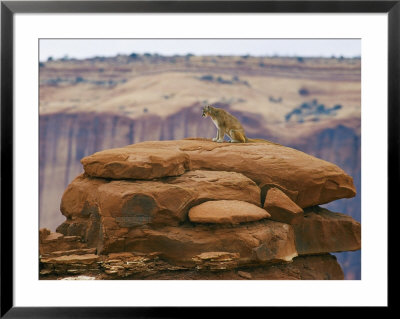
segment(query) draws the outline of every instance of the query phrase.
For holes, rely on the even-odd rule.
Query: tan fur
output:
[[[259,139],[249,139],[246,135],[244,129],[238,119],[234,116],[228,112],[220,108],[214,107],[210,105],[204,107],[202,115],[204,117],[210,116],[217,128],[217,136],[212,140],[220,143],[224,141],[224,134],[229,135],[231,143],[268,143],[276,145],[281,145],[267,140]]]
[[[283,145],[274,142],[268,141],[270,140],[260,139],[254,139],[248,138],[247,141],[249,143],[266,143],[276,145],[282,146]]]
[[[203,112],[202,116],[205,117],[210,116],[217,128],[217,137],[212,140],[220,143],[224,141],[224,134],[228,135],[231,139],[230,142],[235,143],[243,143],[247,142],[247,138],[244,130],[241,124],[238,119],[226,111],[222,109],[210,106],[203,107]]]

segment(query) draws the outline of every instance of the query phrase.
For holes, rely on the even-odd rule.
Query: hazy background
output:
[[[57,60],[66,57],[80,59],[88,58],[97,56],[110,57],[120,54],[124,54],[128,55],[133,52],[142,54],[147,53],[165,55],[184,55],[188,54],[203,55],[230,55],[276,56],[329,57],[335,56],[352,57],[361,56],[361,41],[357,39],[241,39],[123,39],[40,39],[40,61],[46,61],[50,56]]]
[[[361,41],[356,39],[239,39],[232,40],[212,39],[145,39],[141,40],[83,39],[41,39],[40,46],[40,226],[54,230],[64,219],[59,210],[62,193],[75,176],[82,172],[81,158],[100,150],[148,140],[177,139],[187,137],[214,137],[215,129],[212,123],[201,118],[201,106],[211,103],[229,110],[243,123],[249,137],[265,138],[292,147],[337,164],[353,177],[358,193],[355,198],[336,201],[325,206],[333,211],[351,215],[356,220],[361,221],[361,141],[360,131],[361,119]],[[344,270],[346,279],[361,279],[360,251],[336,254]]]

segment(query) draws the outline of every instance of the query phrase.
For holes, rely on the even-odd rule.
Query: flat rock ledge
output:
[[[126,252],[97,255],[84,250],[75,249],[70,251],[64,251],[62,256],[59,252],[45,252],[45,256],[39,256],[39,279],[44,280],[108,280],[135,279],[158,280],[162,279],[181,280],[306,280],[314,279],[319,280],[340,280],[344,278],[343,272],[335,257],[328,254],[295,257],[291,262],[284,262],[248,267],[241,267],[238,261],[239,257],[238,253],[220,252],[213,252],[203,253],[193,257],[194,265],[190,266],[179,266],[162,259],[158,253],[142,254]]]
[[[240,173],[256,182],[261,188],[266,189],[276,187],[280,189],[302,208],[327,203],[337,199],[354,197],[356,193],[352,178],[336,165],[291,148],[269,143],[217,143],[207,139],[185,139],[170,141],[154,141],[138,143],[121,148],[105,150],[83,158],[81,162],[86,173],[91,176],[114,179],[151,179],[182,174],[187,170],[202,170],[227,171]]]

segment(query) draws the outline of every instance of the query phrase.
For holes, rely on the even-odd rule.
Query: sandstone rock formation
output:
[[[60,207],[67,220],[57,228],[57,234],[41,229],[40,236],[41,272],[42,277],[92,273],[99,278],[152,278],[199,279],[203,278],[280,279],[343,279],[343,274],[334,257],[329,257],[326,253],[361,249],[360,224],[348,216],[320,208],[319,204],[356,195],[352,178],[337,166],[287,147],[267,143],[252,143],[244,144],[216,143],[201,138],[173,141],[140,143],[121,148],[102,151],[82,159],[85,173],[78,176],[65,190]],[[305,269],[316,269],[314,275]],[[217,275],[212,272],[226,272]]]
[[[99,170],[106,170],[105,163],[113,163],[120,160],[122,153],[126,158],[137,148],[141,154],[145,148],[151,153],[155,150],[173,150],[183,152],[189,156],[192,169],[236,172],[244,175],[253,180],[264,190],[273,187],[279,188],[301,208],[327,203],[337,199],[354,197],[356,193],[352,178],[336,165],[316,158],[294,149],[270,143],[249,143],[241,144],[215,143],[205,139],[185,139],[177,141],[166,141],[144,142],[125,147],[125,154],[118,148],[118,156],[111,156],[115,153],[113,149],[97,153],[94,159],[90,156],[81,160],[87,174],[91,175],[91,166],[96,164],[103,165]],[[135,178],[136,173],[130,176],[130,169],[121,169],[125,174],[112,175],[109,171],[106,178],[121,179]]]

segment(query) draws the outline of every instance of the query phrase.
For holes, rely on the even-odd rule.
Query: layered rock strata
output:
[[[96,153],[81,160],[85,172],[77,177],[65,190],[60,207],[67,220],[57,228],[57,233],[50,234],[43,229],[40,237],[42,276],[50,275],[95,273],[99,278],[110,276],[114,278],[162,278],[164,272],[169,279],[229,278],[262,279],[334,279],[344,279],[336,259],[326,253],[361,249],[360,224],[348,216],[332,212],[317,206],[337,199],[354,197],[356,191],[351,177],[335,165],[290,148],[268,142],[239,144],[217,143],[203,139],[184,139],[186,140],[145,142]],[[48,248],[52,239],[63,243],[68,238],[80,238],[79,245],[63,249],[64,254]],[[305,269],[315,269],[315,275],[306,274]],[[209,274],[224,271],[224,275]],[[203,275],[197,276],[196,271]]]

